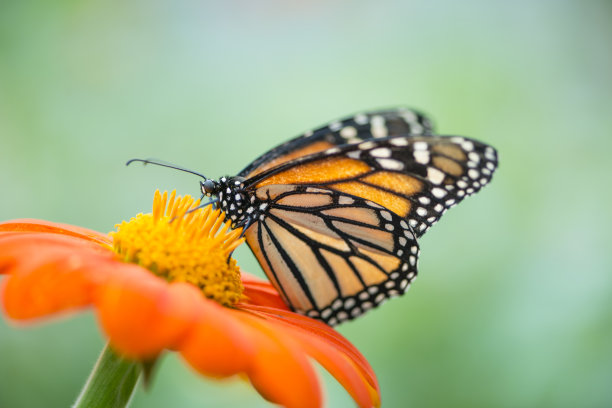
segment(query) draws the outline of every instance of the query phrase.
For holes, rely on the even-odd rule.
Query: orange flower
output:
[[[239,230],[229,231],[222,212],[209,208],[193,210],[198,204],[188,196],[182,198],[156,192],[152,214],[142,214],[118,226],[118,231],[107,235],[76,226],[33,220],[17,220],[0,223],[0,273],[9,275],[0,281],[0,300],[7,316],[15,320],[25,321],[92,306],[112,347],[127,359],[150,360],[167,349],[176,351],[201,374],[218,378],[244,373],[262,396],[272,402],[289,407],[319,407],[322,399],[318,379],[307,357],[315,359],[342,384],[360,407],[380,406],[379,389],[375,375],[364,357],[342,336],[325,324],[289,311],[271,284],[240,272],[233,258],[228,262],[229,255],[242,241]]]

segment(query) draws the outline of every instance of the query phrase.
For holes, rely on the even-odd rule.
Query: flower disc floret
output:
[[[225,306],[233,306],[243,298],[243,288],[240,277],[240,272],[235,260],[230,258],[232,252],[244,239],[240,237],[241,229],[229,231],[229,223],[223,224],[226,216],[219,210],[214,210],[209,206],[198,208],[200,202],[189,196],[177,197],[173,191],[169,198],[167,193],[161,194],[157,190],[154,200],[152,214],[139,214],[129,221],[116,225],[117,231],[111,233],[113,240],[113,249],[124,261],[138,264],[170,282],[187,282],[199,287],[205,296]]]

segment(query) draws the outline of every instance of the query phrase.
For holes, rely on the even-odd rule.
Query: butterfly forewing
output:
[[[287,302],[297,311],[333,324],[353,318],[374,307],[387,298],[404,292],[416,275],[416,264],[418,253],[418,246],[412,230],[406,221],[392,212],[369,200],[328,189],[310,185],[274,185],[260,186],[256,195],[268,197],[268,209],[265,216],[246,232],[247,241],[266,272]]]
[[[269,151],[258,158],[238,174],[242,177],[250,177],[296,158],[323,151],[338,145],[358,143],[364,140],[401,135],[415,135],[430,134],[432,130],[432,125],[429,119],[417,111],[405,108],[392,109],[358,114],[331,122],[327,125],[312,131],[307,132]]]
[[[369,140],[356,144],[337,147],[291,161],[253,177],[249,182],[259,188],[266,185],[301,184],[315,184],[338,192],[368,199],[391,211],[407,221],[419,237],[450,208],[488,183],[497,165],[497,156],[494,149],[482,143],[462,137],[422,136],[411,135]]]

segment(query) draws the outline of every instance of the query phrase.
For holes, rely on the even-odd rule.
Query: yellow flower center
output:
[[[213,210],[210,205],[204,208],[196,209],[200,202],[189,196],[177,197],[174,190],[170,195],[155,191],[152,214],[139,214],[127,222],[116,225],[117,231],[111,233],[113,240],[113,250],[126,261],[138,264],[169,281],[188,282],[200,288],[205,296],[227,306],[232,306],[241,300],[243,292],[239,269],[234,259],[230,259],[231,252],[245,240],[240,237],[241,228],[228,232],[229,223],[223,224],[226,216],[219,210]]]

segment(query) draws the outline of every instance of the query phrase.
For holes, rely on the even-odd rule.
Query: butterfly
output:
[[[237,175],[216,180],[201,176],[200,188],[203,196],[216,197],[215,204],[225,212],[233,228],[242,228],[247,242],[269,279],[292,310],[333,325],[352,319],[381,304],[387,299],[404,293],[417,275],[418,239],[449,209],[490,182],[498,163],[496,150],[490,146],[465,137],[435,135],[430,119],[411,109],[394,109],[359,114],[331,122],[327,125],[305,133],[261,155]]]

